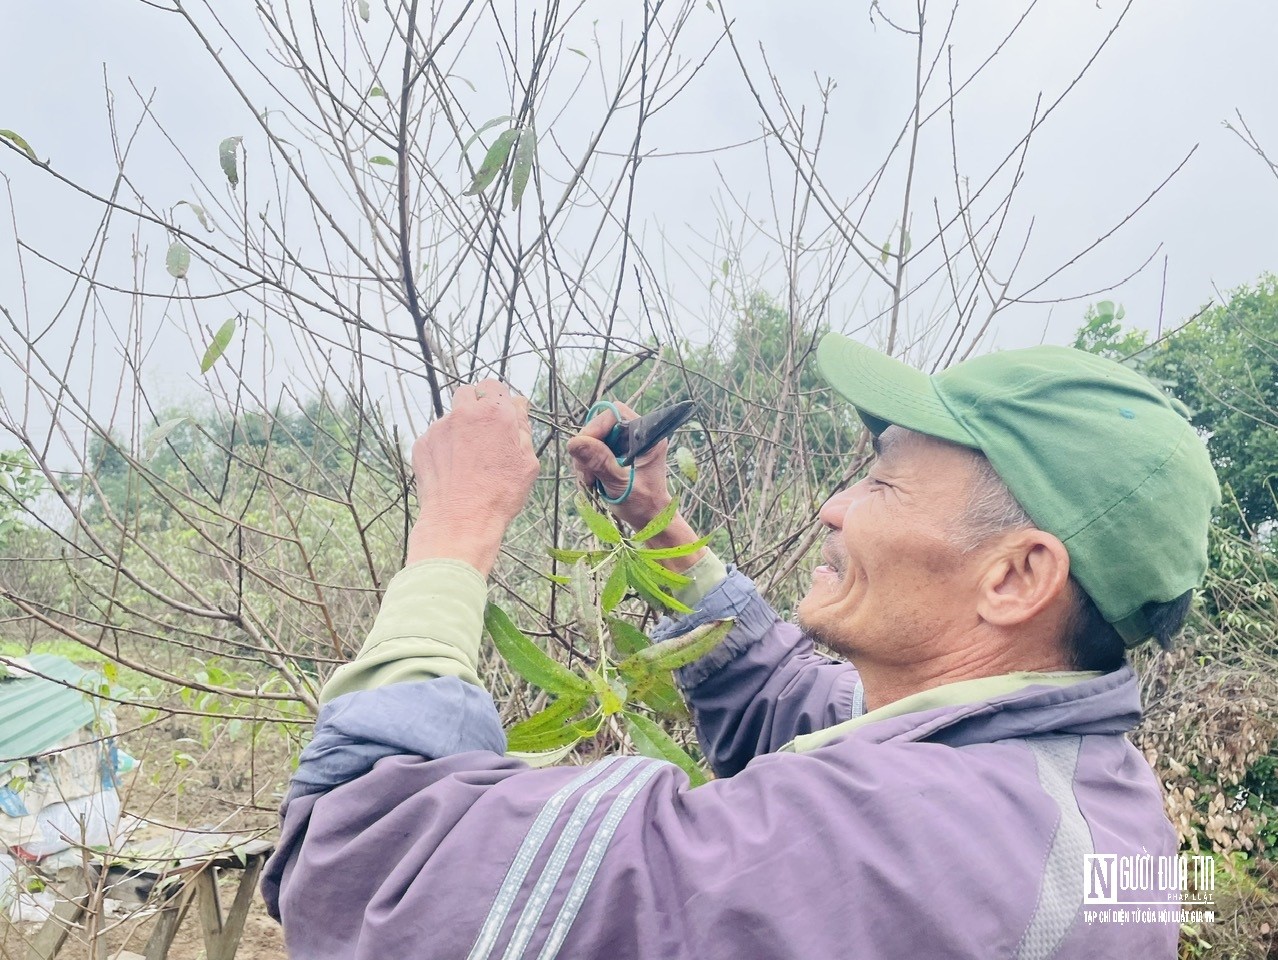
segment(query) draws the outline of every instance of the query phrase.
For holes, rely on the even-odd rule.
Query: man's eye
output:
[[[872,476],[867,476],[867,479],[871,486],[876,487],[885,488],[890,485],[876,477]]]

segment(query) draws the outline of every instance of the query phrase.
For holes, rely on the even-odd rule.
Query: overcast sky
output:
[[[986,344],[989,348],[1069,342],[1087,303],[1110,297],[1125,304],[1128,322],[1151,328],[1175,324],[1216,294],[1278,267],[1278,179],[1221,124],[1239,111],[1278,156],[1278,114],[1273,105],[1278,6],[1270,0],[1137,0],[1127,20],[1091,70],[1037,136],[1009,222],[1009,237],[1035,225],[1018,275],[1031,285],[1114,227],[1198,144],[1197,152],[1166,189],[1099,250],[1048,283],[1034,298],[1082,297],[1066,304],[1021,304],[1002,313]],[[138,99],[130,87],[156,92],[154,108],[178,146],[216,175],[216,142],[248,126],[245,109],[177,18],[129,0],[4,4],[5,54],[0,60],[0,128],[16,129],[59,172],[105,191],[113,174],[102,77],[109,76],[121,116],[136,118]],[[645,162],[635,207],[646,254],[670,264],[668,296],[691,318],[705,315],[706,273],[721,215],[772,225],[765,154],[758,145],[715,151],[760,136],[759,114],[733,57],[721,46],[692,84],[644,130],[644,147],[658,155]],[[729,2],[740,46],[757,69],[760,43],[788,96],[816,110],[819,85],[826,77],[838,83],[830,102],[823,176],[853,194],[880,160],[906,115],[913,75],[911,40],[871,16],[866,2]],[[961,163],[974,180],[994,166],[1023,133],[1036,98],[1055,99],[1112,26],[1123,5],[1107,0],[1047,0],[958,105],[956,128]],[[76,260],[87,247],[100,215],[95,206],[8,151],[0,151],[0,170],[10,181],[18,234],[48,253]],[[1025,5],[1008,0],[983,0],[961,7],[952,41],[958,77],[981,60]],[[158,132],[143,134],[131,176],[167,204],[188,194],[192,178]],[[947,123],[921,142],[916,210],[930,211],[930,197],[953,197]],[[587,0],[583,26],[568,41],[590,49],[592,16],[633,38],[636,2]],[[36,316],[52,312],[67,294],[67,278],[29,266],[27,304]],[[12,227],[0,225],[0,302],[15,310],[22,301]],[[765,289],[780,290],[775,251],[758,237],[744,251],[743,264]],[[831,304],[829,321],[847,330],[876,313],[882,298],[855,296]],[[148,375],[176,395],[197,378],[162,350]],[[710,48],[722,24],[713,9],[692,19],[687,39],[690,54]],[[480,77],[475,116],[499,112],[509,92]],[[252,47],[258,26],[243,4],[223,7]],[[890,204],[866,225],[886,237],[895,223]],[[108,272],[127,281],[133,272],[126,244]],[[1116,290],[1101,294],[1147,259],[1162,245],[1151,266]],[[904,21],[914,5],[888,1],[882,7]],[[933,3],[930,24],[947,19],[949,4]]]

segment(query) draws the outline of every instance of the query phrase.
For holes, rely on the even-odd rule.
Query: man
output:
[[[657,628],[666,637],[712,618],[736,618],[726,643],[679,674],[717,779],[692,791],[679,768],[656,760],[614,757],[590,766],[530,770],[504,753],[498,716],[476,673],[487,575],[537,473],[524,401],[493,381],[458,390],[451,410],[413,448],[422,514],[411,536],[408,566],[393,580],[363,651],[327,683],[321,715],[283,808],[283,834],[263,887],[295,958],[902,958],[1174,958],[1176,919],[1084,912],[1085,881],[1111,896],[1114,886],[1088,855],[1169,857],[1178,849],[1153,772],[1124,736],[1140,717],[1138,684],[1123,649],[1151,636],[1168,644],[1205,569],[1207,523],[1220,495],[1202,442],[1170,401],[1139,375],[1099,357],[1054,347],[973,358],[932,378],[835,334],[818,349],[821,372],[870,427],[878,456],[864,479],[828,500],[819,517],[829,532],[796,628],[779,620],[746,577],[706,551],[671,563],[694,578],[682,595],[695,612]],[[626,479],[600,441],[613,422],[603,415],[568,444],[580,479],[620,496]],[[663,448],[639,464],[632,493],[614,510],[638,527],[669,502]],[[661,537],[667,545],[696,539],[679,518]],[[1177,891],[1126,890],[1126,900],[1175,900]],[[818,656],[813,636],[856,665]]]

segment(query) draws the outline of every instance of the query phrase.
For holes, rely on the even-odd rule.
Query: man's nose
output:
[[[819,512],[819,519],[825,525],[834,529],[841,529],[847,512],[855,496],[854,488],[848,488],[833,495],[824,503]]]

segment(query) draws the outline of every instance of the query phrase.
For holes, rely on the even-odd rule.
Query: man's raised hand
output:
[[[540,466],[533,448],[527,398],[511,394],[507,385],[492,379],[461,387],[454,393],[450,413],[433,423],[414,443],[412,461],[420,507],[420,516],[409,538],[408,562],[441,557],[465,560],[487,577],[496,559],[505,530],[526,504]]]

